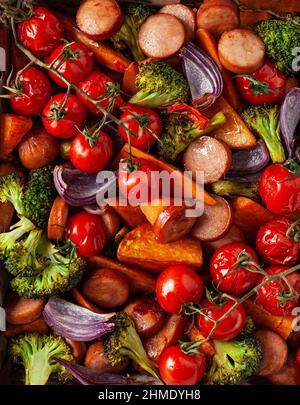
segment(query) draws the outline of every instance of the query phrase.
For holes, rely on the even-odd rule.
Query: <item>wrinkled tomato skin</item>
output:
[[[64,31],[62,25],[53,13],[46,8],[42,7],[37,7],[34,11],[32,17],[18,24],[18,37],[20,42],[35,55],[41,57],[49,55],[62,41],[64,36]]]
[[[38,69],[34,67],[30,67],[24,71],[19,78],[21,86],[21,93],[17,96],[10,99],[11,107],[15,113],[20,115],[27,116],[38,116],[41,112],[46,104],[49,100],[51,98],[53,89],[49,80],[45,74]]]
[[[236,265],[239,256],[243,251],[250,256],[250,260],[258,264],[258,258],[253,249],[244,243],[235,242],[224,246],[216,250],[212,257],[210,264],[210,272],[214,283],[221,291],[236,295],[245,293],[251,289],[256,284],[258,277],[258,273],[252,272],[242,267],[232,272]],[[249,268],[255,270],[255,266],[249,265]],[[233,273],[227,276],[225,276],[231,272]]]
[[[165,384],[170,385],[194,385],[201,381],[205,372],[206,362],[205,356],[202,354],[186,355],[188,354],[183,353],[179,345],[169,347],[164,350],[159,359],[159,367],[160,375]]]
[[[227,341],[232,339],[239,335],[243,328],[245,323],[246,317],[244,306],[240,304],[223,320],[218,324],[215,330],[211,336],[212,339],[221,340]],[[214,322],[207,317],[217,320],[221,318],[228,310],[232,308],[235,303],[233,300],[229,300],[220,307],[217,303],[213,303],[206,299],[200,305],[201,309],[204,313],[203,315],[198,312],[197,319],[198,326],[202,334],[206,337],[208,337],[214,326]]]
[[[297,242],[292,238],[288,238],[286,234],[289,228],[292,226],[293,222],[287,218],[282,217],[280,218],[275,218],[264,225],[259,230],[256,240],[256,245],[257,251],[264,261],[269,264],[292,266],[296,263],[299,255],[299,242]]]

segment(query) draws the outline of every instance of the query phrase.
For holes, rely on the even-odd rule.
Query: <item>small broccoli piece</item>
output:
[[[135,84],[138,90],[138,92],[130,99],[130,103],[135,104],[140,104],[152,108],[165,107],[170,106],[177,102],[184,103],[188,101],[189,93],[189,87],[187,82],[183,75],[175,70],[169,65],[167,63],[161,62],[149,61],[140,65]]]
[[[280,133],[279,110],[277,106],[250,106],[242,111],[241,115],[251,130],[255,131],[265,143],[269,151],[271,158],[274,163],[279,163],[285,161],[285,154],[283,146],[281,142]]]
[[[246,321],[242,330],[240,334],[238,335],[237,340],[243,340],[248,337],[252,336],[256,330],[256,326],[252,317],[251,316],[247,316],[246,319]]]
[[[30,179],[25,190],[23,198],[24,211],[24,215],[32,221],[37,226],[44,229],[48,220],[52,204],[56,196],[56,192],[53,180],[53,169],[51,166],[47,166],[40,169],[31,170]]]
[[[255,200],[259,199],[258,186],[258,182],[241,183],[229,180],[219,180],[219,181],[212,183],[211,186],[214,193],[218,195],[227,197],[236,196],[244,196]]]
[[[24,209],[22,201],[24,188],[24,183],[20,176],[15,173],[10,174],[5,176],[0,177],[0,202],[11,202],[18,214],[20,215],[24,213]]]
[[[293,50],[299,47],[300,41],[300,21],[299,17],[295,17],[285,20],[273,19],[260,22],[255,29],[256,32],[261,38],[265,44],[268,56],[274,60],[277,68],[282,71],[286,75],[292,75],[296,73],[293,67],[293,62],[296,56]]]
[[[221,112],[214,115],[212,119],[210,120],[209,125],[205,130],[198,129],[193,122],[187,119],[182,114],[175,113],[168,115],[165,121],[165,130],[160,138],[160,142],[158,142],[158,153],[167,161],[172,163],[176,161],[177,157],[183,152],[192,141],[201,136],[209,133],[224,123],[226,119],[224,114]]]
[[[127,46],[129,48],[133,56],[136,61],[145,59],[145,57],[139,46],[138,41],[138,34],[140,27],[146,19],[148,17],[155,12],[154,8],[143,5],[129,5],[124,7],[125,15],[125,19],[123,24],[120,30],[114,35],[110,38],[114,45],[116,49],[122,50],[126,50]]]
[[[205,379],[208,385],[234,385],[239,383],[256,372],[259,368],[262,360],[262,352],[260,343],[254,336],[250,336],[243,340],[223,341],[214,340],[214,344],[216,351],[216,353],[213,358],[211,367],[208,372]]]
[[[112,365],[118,365],[124,362],[125,358],[128,357],[133,360],[158,380],[159,378],[154,365],[149,359],[144,349],[140,338],[130,317],[124,312],[118,312],[112,319],[115,325],[114,331],[103,338],[104,352],[107,358]]]
[[[25,385],[46,385],[50,378],[53,377],[62,383],[64,383],[72,379],[71,375],[66,371],[65,367],[61,366],[58,362],[53,359],[56,357],[69,361],[74,361],[73,357],[71,353],[71,349],[63,339],[62,337],[53,335],[43,335],[36,333],[26,333],[15,338],[10,342],[9,349],[10,355],[14,363],[23,365],[25,370]]]

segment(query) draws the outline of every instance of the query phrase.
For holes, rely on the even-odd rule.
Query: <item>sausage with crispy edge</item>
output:
[[[128,361],[126,359],[122,364],[115,366],[111,365],[108,360],[105,356],[103,348],[103,344],[101,340],[99,340],[88,347],[84,361],[84,365],[89,368],[93,369],[101,373],[114,373],[118,374],[125,370],[128,365]]]
[[[185,38],[186,42],[193,41],[195,35],[196,27],[196,16],[193,10],[185,5],[183,4],[170,4],[163,7],[159,10],[159,13],[169,14],[174,16],[180,20],[184,26],[185,30]]]
[[[73,356],[75,360],[77,363],[81,363],[83,360],[85,356],[86,352],[86,346],[85,342],[75,341],[74,341],[70,339],[66,339],[66,341],[69,345],[71,347]]]
[[[45,305],[46,301],[42,299],[27,299],[19,296],[11,291],[6,297],[4,303],[4,308],[6,312],[6,318],[8,323],[15,325],[21,325],[33,322],[37,319],[42,315],[42,311]]]
[[[221,238],[214,241],[209,241],[204,243],[204,251],[207,252],[212,252],[220,248],[221,247],[231,243],[238,242],[244,242],[245,238],[243,233],[236,225],[232,225],[226,234]]]

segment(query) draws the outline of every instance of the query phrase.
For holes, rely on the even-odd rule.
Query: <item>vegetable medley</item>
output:
[[[0,108],[0,381],[5,380],[9,367],[18,372],[19,384],[42,385],[51,383],[112,384],[220,385],[253,384],[300,385],[300,334],[299,329],[300,259],[300,88],[299,84],[300,6],[297,1],[278,1],[274,7],[271,0],[246,1],[222,0],[187,1],[171,0],[75,0],[38,2],[26,0],[19,2],[11,1],[0,3],[0,44],[12,66],[1,79]],[[161,173],[172,175],[167,194]],[[183,182],[192,190],[185,199]]]

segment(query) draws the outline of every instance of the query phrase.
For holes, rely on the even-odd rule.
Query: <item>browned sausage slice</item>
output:
[[[180,20],[184,26],[185,30],[185,38],[186,42],[193,41],[196,29],[196,16],[192,9],[182,4],[169,4],[160,9],[159,13],[169,14],[174,16]]]
[[[43,317],[40,317],[34,321],[26,324],[18,325],[13,325],[9,323],[6,324],[6,331],[3,332],[4,336],[9,337],[7,338],[13,337],[22,333],[30,332],[34,332],[42,334],[44,334],[48,333],[49,329],[49,328]]]
[[[116,0],[87,0],[82,3],[77,12],[76,19],[77,24],[80,30],[93,39],[100,40],[108,39],[117,32],[118,32],[122,25],[124,20],[124,15]]]
[[[226,173],[228,171],[231,164],[231,152],[229,147],[221,141],[208,136],[202,136],[190,144],[185,152],[183,159],[185,170],[191,171],[194,179],[196,180],[196,176],[197,172],[203,172],[204,178],[204,184],[212,183],[222,178]]]
[[[300,385],[300,367],[295,361],[291,361],[291,362],[284,366],[279,372],[269,376],[267,376],[268,381],[275,385]]]
[[[231,30],[238,27],[240,22],[239,16],[239,12],[238,8],[235,3],[231,0],[207,0],[202,3],[198,10],[197,15],[197,28],[203,28],[207,30],[217,37],[219,37],[224,31]]]
[[[223,66],[230,71],[237,74],[249,74],[259,69],[263,65],[265,57],[265,45],[258,35],[257,35],[252,31],[245,29],[236,29],[234,30],[223,33],[218,44],[218,52],[220,60]]]
[[[75,360],[77,363],[81,363],[83,360],[85,356],[86,352],[86,346],[85,342],[75,341],[74,341],[70,339],[66,339],[66,341],[69,345],[71,347],[73,356]]]
[[[133,300],[124,308],[124,312],[125,312],[131,317],[135,324],[138,334],[143,338],[148,338],[152,336],[158,332],[163,326],[165,316],[164,312],[157,302],[151,297],[140,297]]]
[[[255,332],[255,335],[261,343],[263,355],[263,360],[260,369],[256,373],[256,375],[261,376],[267,376],[279,372],[285,364],[287,360],[288,352],[288,348],[285,340],[280,336],[276,333],[270,330],[263,329]]]
[[[46,301],[41,299],[28,299],[21,297],[16,294],[11,292],[6,297],[4,304],[4,308],[6,312],[6,318],[8,323],[15,325],[21,325],[33,322],[41,316],[43,308],[44,308]]]
[[[85,358],[84,365],[89,368],[93,369],[101,373],[121,373],[128,365],[128,361],[126,360],[120,365],[116,366],[112,366],[109,362],[104,353],[102,341],[101,340],[94,343],[88,347]]]
[[[170,57],[178,52],[182,46],[185,40],[185,30],[182,22],[172,15],[158,13],[151,16],[143,23],[140,29],[138,39],[140,47],[144,54],[152,58],[158,59]]]
[[[245,238],[243,233],[236,225],[232,225],[226,234],[221,238],[214,241],[206,242],[205,241],[204,247],[204,251],[208,250],[209,251],[214,251],[225,245],[236,242],[244,242]]]
[[[231,208],[228,202],[223,198],[219,196],[213,196],[217,203],[213,206],[209,206],[205,205],[203,215],[198,219],[196,223],[192,229],[192,235],[198,239],[202,241],[211,241],[216,240],[222,238],[226,234],[230,227],[232,223],[232,213]]]
[[[97,269],[92,272],[86,280],[83,285],[83,293],[93,302],[101,307],[106,308],[114,308],[118,307],[122,305],[127,301],[129,294],[129,284],[125,276],[122,274],[110,269],[106,269]]]

